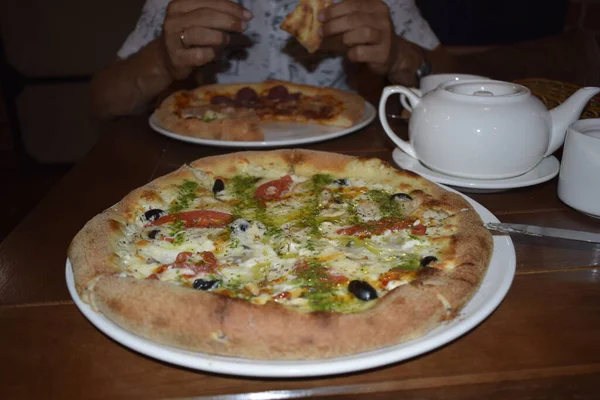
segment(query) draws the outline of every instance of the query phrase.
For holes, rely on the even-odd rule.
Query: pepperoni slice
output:
[[[255,90],[249,87],[244,87],[238,91],[235,97],[235,100],[241,102],[251,102],[255,101],[259,99],[259,97]]]
[[[277,85],[269,90],[267,97],[268,99],[273,100],[282,100],[288,97],[289,93],[289,92],[285,86],[281,85]]]
[[[170,214],[159,218],[149,224],[151,226],[161,225],[179,220],[183,221],[185,228],[218,228],[223,227],[232,221],[233,217],[231,214],[216,211],[204,210],[193,211]]]
[[[274,200],[281,199],[283,195],[289,191],[292,181],[291,176],[285,174],[285,176],[277,180],[270,181],[263,184],[258,187],[255,193],[255,197],[264,200]]]

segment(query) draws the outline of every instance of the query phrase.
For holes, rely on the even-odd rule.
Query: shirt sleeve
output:
[[[383,0],[389,7],[391,18],[397,34],[405,39],[418,45],[428,50],[432,50],[440,44],[438,39],[427,22],[422,16],[418,8],[413,0]]]
[[[170,0],[146,0],[134,30],[129,35],[117,53],[118,58],[125,59],[138,51],[160,35],[161,32],[167,6]]]

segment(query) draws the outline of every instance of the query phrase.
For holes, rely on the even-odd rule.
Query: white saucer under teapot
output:
[[[578,118],[586,104],[600,89],[595,87],[582,88],[561,105],[549,111],[539,99],[532,95],[529,89],[521,85],[502,81],[483,80],[459,82],[447,81],[422,97],[404,86],[389,86],[384,89],[379,106],[380,121],[386,133],[401,150],[420,161],[428,167],[439,172],[464,178],[487,179],[502,179],[524,174],[536,166],[543,158],[551,155],[563,144],[568,126]],[[413,108],[409,123],[409,142],[400,139],[392,130],[386,119],[385,105],[389,96],[396,93],[404,94]]]

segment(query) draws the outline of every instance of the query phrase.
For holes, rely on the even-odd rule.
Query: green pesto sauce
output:
[[[185,180],[182,184],[178,186],[178,196],[171,205],[169,209],[169,213],[174,213],[179,212],[188,208],[193,200],[197,197],[196,192],[198,188],[198,183],[190,180]]]
[[[172,244],[175,245],[179,245],[183,244],[185,238],[184,231],[184,221],[178,219],[169,224],[170,231],[169,234],[170,237],[174,238]]]
[[[175,236],[175,237],[173,241],[173,245],[177,246],[183,244],[185,240],[185,236],[183,232],[182,232]]]
[[[258,207],[258,202],[254,195],[256,188],[255,184],[258,179],[257,177],[246,175],[237,175],[231,178],[232,194],[239,201],[234,210],[239,214],[245,209]]]
[[[356,210],[356,205],[352,199],[342,193],[336,193],[334,196],[334,201],[341,203],[345,203],[347,212],[349,216],[347,222],[348,225],[356,225],[362,222]]]
[[[296,277],[295,283],[302,287],[308,288],[308,291],[302,296],[307,299],[312,310],[332,310],[334,306],[334,293],[336,285],[330,282],[327,275],[326,270],[322,264],[316,260],[308,260],[306,268],[297,269],[295,273]]]
[[[274,221],[272,217],[268,215],[265,205],[259,201],[255,196],[256,188],[256,182],[260,179],[256,177],[248,175],[236,175],[231,180],[232,194],[238,201],[233,210],[234,218],[244,218],[261,222],[267,227],[266,234],[272,237],[279,237],[283,235],[283,231],[278,225],[277,221]]]
[[[422,268],[420,261],[421,261],[419,256],[415,254],[405,254],[392,261],[395,267],[404,270],[417,270]]]
[[[381,214],[382,218],[393,217],[403,217],[403,210],[400,204],[392,198],[392,194],[382,190],[374,189],[367,192],[367,196],[373,201],[378,204]]]
[[[331,183],[334,179],[331,175],[325,174],[315,174],[311,179],[312,187],[314,192],[318,195],[317,191],[318,192]]]
[[[326,174],[316,174],[311,179],[311,195],[302,209],[299,216],[297,226],[305,228],[309,228],[309,233],[314,237],[318,237],[322,236],[319,226],[322,221],[318,217],[320,211],[319,200],[319,196],[323,189],[333,181],[333,177]],[[308,250],[314,251],[314,244],[310,239],[305,246]]]

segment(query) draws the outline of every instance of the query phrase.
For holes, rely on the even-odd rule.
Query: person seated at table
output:
[[[443,59],[438,40],[416,7],[413,0],[343,0],[328,7],[318,18],[323,22],[321,33],[324,39],[320,51],[310,54],[294,39],[279,27],[283,19],[297,6],[297,0],[230,1],[226,0],[147,0],[135,29],[119,50],[116,62],[96,74],[92,81],[92,102],[94,115],[101,120],[137,113],[147,108],[161,94],[168,90],[194,87],[202,83],[255,82],[273,78],[306,84],[350,89],[348,74],[360,64],[368,66],[370,70],[392,82],[410,85],[415,84],[417,73],[430,68],[430,59]]]

